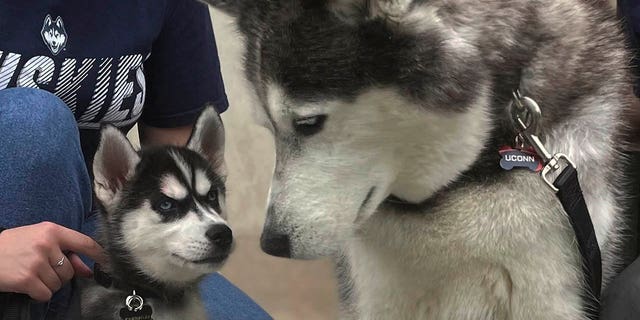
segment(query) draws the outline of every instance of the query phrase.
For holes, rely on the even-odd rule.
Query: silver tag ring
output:
[[[133,295],[128,296],[126,299],[125,304],[129,310],[130,311],[132,311],[137,312],[141,310],[144,304],[144,301],[142,297],[136,294],[134,289],[133,294]],[[136,302],[137,307],[132,307],[132,303]]]

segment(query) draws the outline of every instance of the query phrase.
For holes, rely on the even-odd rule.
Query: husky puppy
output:
[[[207,319],[199,294],[198,283],[206,275],[215,272],[223,265],[233,248],[232,232],[225,220],[224,199],[225,190],[224,141],[224,130],[221,120],[213,108],[208,107],[199,117],[187,147],[156,147],[136,152],[123,133],[109,125],[102,130],[101,142],[94,161],[95,194],[102,208],[99,229],[99,241],[110,257],[110,264],[97,272],[109,280],[84,283],[81,302],[83,319],[100,320],[121,319],[119,311],[125,307],[125,299],[135,291],[152,310],[154,320],[183,319]]]
[[[566,153],[576,165],[602,254],[605,284],[615,271],[621,212],[617,188],[621,158],[616,151],[623,114],[630,91],[622,33],[605,1],[555,0],[211,0],[207,1],[237,18],[239,29],[246,41],[246,71],[260,102],[256,110],[276,139],[276,165],[261,243],[264,251],[277,256],[306,259],[328,256],[335,257],[343,287],[343,318],[383,319],[586,319],[581,297],[584,290],[581,260],[572,227],[557,197],[538,175],[527,171],[505,171],[500,168],[499,147],[514,144],[515,133],[508,107],[515,89],[538,102],[542,110],[538,133],[549,151]]]

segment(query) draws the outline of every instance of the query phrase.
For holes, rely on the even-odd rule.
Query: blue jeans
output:
[[[50,221],[75,230],[83,230],[92,236],[94,217],[85,218],[85,214],[90,212],[92,195],[90,180],[81,151],[77,126],[73,115],[64,103],[54,95],[42,90],[19,88],[0,90],[0,226],[8,228]],[[218,320],[253,320],[272,319],[269,315],[241,291],[219,274],[215,274],[206,278],[201,285],[201,293],[210,318]],[[65,312],[72,294],[71,286],[67,286],[55,294],[50,303],[33,305],[32,319],[37,320],[67,319]]]

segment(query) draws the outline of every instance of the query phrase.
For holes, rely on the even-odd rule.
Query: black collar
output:
[[[94,263],[94,281],[105,288],[113,288],[131,294],[135,290],[136,294],[144,298],[151,298],[160,300],[170,304],[174,304],[181,303],[185,294],[185,290],[169,290],[168,288],[152,284],[150,280],[147,284],[128,281],[125,281],[106,272],[103,269],[98,263]]]

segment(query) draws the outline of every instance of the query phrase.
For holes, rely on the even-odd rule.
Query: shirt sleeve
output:
[[[144,64],[147,89],[146,100],[141,122],[155,127],[166,128],[183,126],[193,124],[202,109],[207,105],[213,105],[220,114],[228,108],[228,102],[220,69],[220,64],[208,6],[198,1],[170,0],[163,28],[153,44],[151,54]]]

